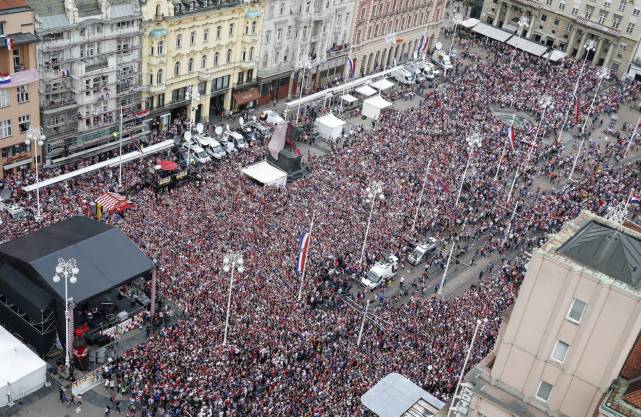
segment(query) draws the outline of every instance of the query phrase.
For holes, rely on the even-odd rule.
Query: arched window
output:
[[[157,71],[156,80],[157,84],[162,84],[163,82],[163,71],[164,70],[160,69]]]
[[[188,61],[188,73],[192,73],[193,71],[193,67],[194,61],[193,63],[193,58],[190,58]]]
[[[254,34],[256,33],[256,22],[254,22],[256,21],[252,22],[251,27],[251,33]]]
[[[180,75],[180,62],[176,62],[174,68],[174,75],[176,76]]]
[[[207,58],[204,54],[201,58],[201,69],[205,69],[206,68],[206,64]]]
[[[232,50],[230,49],[228,49],[226,55],[226,63],[228,64],[232,62]]]
[[[253,59],[254,51],[254,47],[250,47],[249,54],[249,60],[252,61]]]
[[[164,41],[160,40],[158,43],[157,47],[157,51],[158,55],[160,55],[164,54]]]
[[[247,57],[247,51],[245,50],[243,50],[242,55],[242,61],[245,62]]]
[[[215,52],[214,56],[214,60],[213,64],[214,66],[218,66],[219,64],[219,52]]]
[[[155,15],[156,17],[160,17],[161,16],[160,11],[160,4],[157,4],[156,7]]]

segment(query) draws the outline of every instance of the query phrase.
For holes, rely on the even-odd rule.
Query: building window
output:
[[[215,52],[214,55],[214,60],[213,64],[214,66],[218,66],[219,64],[219,52]]]
[[[246,62],[247,55],[247,51],[245,50],[243,50],[242,55],[242,61],[245,62]]]
[[[578,324],[581,320],[584,312],[587,306],[586,303],[576,298],[574,298],[570,309],[567,315],[567,319]]]
[[[544,22],[547,20],[547,15],[542,14],[540,19],[543,23]]]
[[[590,19],[591,19],[594,9],[594,7],[590,6],[586,6],[585,14],[585,18],[589,20]]]
[[[188,61],[188,73],[192,73],[193,71],[193,65],[194,63],[193,58],[190,58]]]
[[[182,35],[178,34],[177,36],[176,34],[176,48],[179,49],[181,48],[182,44]]]
[[[566,4],[564,3],[559,3],[559,6],[558,7],[560,11],[564,11],[564,10],[566,6]]]
[[[0,35],[4,35],[5,33],[5,22],[0,22]]]
[[[625,10],[627,4],[627,0],[621,0],[619,4],[618,10],[622,12]]]
[[[216,31],[216,38],[218,41],[221,37],[222,30],[222,26],[217,26]]]
[[[626,29],[626,34],[632,34],[635,28],[635,24],[633,23],[629,23]]]
[[[251,32],[252,34],[256,34],[256,31],[257,25],[255,21],[253,23],[252,21],[251,28]]]
[[[282,38],[282,30],[280,27],[277,31],[277,41],[280,41]]]
[[[196,31],[192,31],[190,34],[190,45],[194,45],[196,42]]]
[[[553,385],[550,384],[542,380],[537,391],[536,396],[539,399],[546,402],[548,401]]]
[[[266,31],[265,34],[265,42],[268,43],[270,42],[271,35],[271,31]]]
[[[201,69],[206,69],[206,62],[207,58],[204,54],[201,58]]]
[[[160,40],[162,41],[159,41],[157,47],[157,51],[158,55],[160,55],[164,54],[164,41]]]
[[[8,107],[10,104],[10,94],[8,89],[0,89],[0,108]]]
[[[560,23],[560,20],[557,18],[555,18],[553,24],[553,25],[558,27]]]
[[[577,16],[578,15],[578,11],[579,9],[575,7],[573,7],[571,13],[573,16]]]
[[[560,340],[558,340],[552,354],[552,358],[557,361],[561,363],[563,363],[565,359],[569,346],[568,344]]]
[[[163,71],[164,70],[160,69],[157,71],[156,80],[157,84],[162,84],[163,82]]]
[[[17,100],[19,104],[25,103],[29,101],[29,97],[28,90],[27,86],[19,86],[21,87],[17,87]]]
[[[234,23],[230,23],[229,27],[229,31],[228,33],[229,37],[232,37],[234,34]]]
[[[566,28],[566,31],[569,32],[573,29],[573,25],[570,23],[569,23]]]
[[[252,61],[253,61],[254,55],[254,47],[250,47],[249,54],[249,60]]]
[[[165,95],[166,94],[162,93],[157,96],[157,107],[163,107],[165,104]]]
[[[23,115],[18,117],[19,130],[21,133],[25,133],[30,127],[30,115]]]
[[[244,80],[244,71],[243,73],[242,71],[238,73],[237,84],[243,84]]]
[[[621,51],[625,51],[627,49],[627,45],[625,43],[621,43],[619,47]]]
[[[10,120],[6,120],[4,121],[0,121],[0,138],[6,138],[12,135],[11,125],[11,121]]]
[[[546,0],[546,5],[548,6],[552,6],[552,0]]]
[[[641,9],[637,8],[635,8],[634,10],[633,8],[632,15],[635,16],[639,16],[641,11]]]
[[[228,49],[226,55],[226,63],[229,64],[232,62],[232,50],[230,49]]]
[[[621,16],[616,15],[613,17],[612,26],[614,29],[618,29],[620,25],[622,18]]]
[[[209,29],[204,29],[203,32],[203,42],[208,42],[209,33]]]
[[[606,12],[602,10],[600,10],[599,14],[598,23],[602,25],[603,25],[605,21],[607,18],[608,12]]]
[[[251,69],[247,71],[246,81],[249,82],[251,82],[253,78],[253,69]]]
[[[179,76],[180,74],[180,62],[176,62],[174,68],[174,76]]]

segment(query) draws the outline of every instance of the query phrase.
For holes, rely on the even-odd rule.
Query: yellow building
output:
[[[161,129],[169,124],[171,117],[184,116],[191,110],[191,120],[207,122],[215,116],[252,107],[260,95],[256,85],[256,67],[259,54],[263,4],[258,1],[247,2],[212,0],[148,0],[142,7],[144,29],[143,30],[142,71],[144,89],[143,102],[146,109],[150,110],[150,118],[160,123]]]

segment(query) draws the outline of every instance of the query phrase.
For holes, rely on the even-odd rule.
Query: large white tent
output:
[[[322,137],[327,138],[335,139],[341,135],[343,130],[343,126],[347,123],[330,113],[316,119],[315,124],[318,128],[318,132]]]
[[[280,186],[285,187],[287,182],[287,173],[284,171],[272,165],[266,161],[262,161],[246,167],[241,170],[247,176],[267,186]]]
[[[543,55],[546,51],[547,47],[531,41],[527,39],[520,37],[513,37],[507,41],[507,44],[539,57]]]
[[[0,326],[0,407],[3,407],[24,397],[36,391],[44,386],[46,381],[46,363],[39,357],[4,328]]]
[[[355,91],[360,94],[366,97],[368,97],[373,95],[377,93],[377,91],[371,87],[367,85],[363,85],[363,86],[357,88]]]
[[[503,42],[507,41],[513,34],[501,30],[495,27],[481,22],[475,25],[472,29],[473,31],[483,35],[492,39],[499,40],[497,41]]]
[[[371,88],[372,87],[382,92],[388,89],[393,87],[395,84],[387,79],[381,79],[371,84]]]
[[[379,118],[381,110],[393,105],[379,95],[372,97],[367,99],[363,101],[362,114],[367,117],[376,120]]]

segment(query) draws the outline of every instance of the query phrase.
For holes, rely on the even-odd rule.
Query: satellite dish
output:
[[[242,127],[244,124],[244,118],[241,116],[239,119],[239,125]]]
[[[252,118],[254,122],[258,119],[257,118],[254,114],[252,117]]]
[[[196,129],[198,133],[202,133],[204,129],[204,127],[202,123],[198,123],[196,126]]]
[[[435,48],[438,50],[441,50],[443,45],[442,44],[440,41],[435,44]]]
[[[215,128],[215,132],[217,135],[221,135],[223,131],[221,126],[216,126]]]
[[[229,131],[230,129],[230,128],[229,124],[226,124],[226,130]]]
[[[185,140],[190,141],[192,137],[192,136],[191,132],[187,131],[184,134],[184,136]]]

